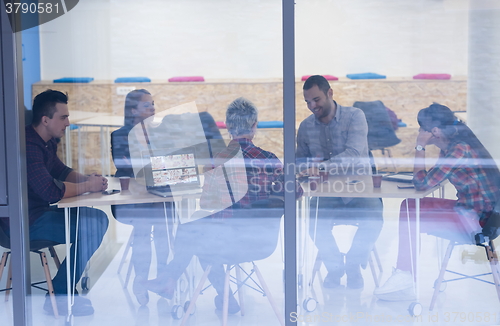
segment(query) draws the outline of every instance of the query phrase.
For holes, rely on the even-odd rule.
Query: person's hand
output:
[[[318,176],[319,174],[319,168],[317,166],[313,166],[313,167],[303,170],[300,174],[303,176]]]
[[[87,184],[88,188],[86,189],[91,192],[98,192],[103,191],[107,189],[107,179],[103,177],[98,175],[93,174],[88,177]]]
[[[433,137],[433,134],[430,132],[420,129],[417,137],[416,144],[417,146],[420,145],[423,147],[424,147],[429,144],[429,140]]]

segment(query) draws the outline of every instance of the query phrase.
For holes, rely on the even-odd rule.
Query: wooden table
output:
[[[82,195],[63,199],[56,204],[60,208],[64,208],[65,214],[65,234],[67,259],[71,259],[70,254],[70,208],[79,207],[92,206],[122,205],[126,204],[159,203],[173,202],[182,199],[195,199],[200,197],[200,193],[190,194],[167,198],[154,195],[147,192],[146,187],[132,178],[130,182],[129,190],[123,191],[119,193],[110,195],[104,195],[99,192]],[[72,298],[76,284],[76,279],[71,280],[70,269],[68,266],[67,271],[67,292],[73,294],[68,296],[68,322],[72,321]],[[121,189],[119,178],[108,178],[108,189]],[[165,218],[167,218],[166,207],[164,204]],[[170,233],[167,222],[167,234],[171,234]],[[188,207],[188,215],[190,215],[190,207]],[[77,216],[77,224],[79,222]],[[74,236],[78,237],[78,233]],[[167,241],[170,243],[170,239]]]
[[[413,184],[388,181],[382,181],[381,188],[373,188],[372,175],[364,176],[329,176],[328,181],[318,185],[317,189],[313,191],[309,189],[309,183],[303,183],[302,186],[304,190],[304,199],[303,206],[306,213],[301,216],[306,219],[303,223],[299,223],[305,228],[305,236],[307,236],[308,228],[310,198],[313,197],[376,198],[390,198],[415,199],[416,215],[416,240],[415,247],[420,249],[420,201],[419,200],[439,190],[439,196],[444,199],[444,189],[443,185],[438,185],[430,189],[423,191],[418,191],[414,188],[410,189],[399,189],[398,186],[410,186]],[[420,297],[419,288],[419,260],[420,256],[419,249],[416,249],[416,256],[415,277],[416,278],[415,287],[417,302],[411,304],[410,309],[419,315],[418,311],[422,307],[418,301]],[[356,184],[348,184],[348,181],[358,180],[360,182]],[[409,247],[412,248],[411,242]],[[305,300],[309,300],[306,296]]]

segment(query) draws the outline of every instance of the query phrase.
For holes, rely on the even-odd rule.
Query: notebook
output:
[[[407,183],[413,183],[413,172],[401,172],[397,173],[390,174],[383,176],[383,180],[388,181],[400,182]]]
[[[163,197],[172,197],[175,195],[179,195],[201,193],[201,188],[198,170],[198,166],[196,162],[195,149],[189,148],[173,150],[152,150],[143,152],[143,157],[148,163],[145,167],[145,176],[147,192]]]

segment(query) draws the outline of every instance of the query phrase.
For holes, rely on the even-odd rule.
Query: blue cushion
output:
[[[53,80],[54,83],[89,83],[95,79],[91,77],[66,77],[62,78]]]
[[[387,77],[384,75],[382,75],[374,73],[359,73],[357,74],[347,74],[346,77],[352,79],[384,79]]]
[[[262,121],[258,123],[257,127],[260,128],[283,128],[283,122],[281,121]]]
[[[151,79],[147,77],[119,77],[121,78],[116,78],[114,82],[117,83],[129,83],[146,82],[151,82]]]
[[[398,122],[398,127],[407,127],[407,124],[401,121]]]

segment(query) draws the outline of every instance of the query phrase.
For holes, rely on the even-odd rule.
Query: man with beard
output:
[[[342,106],[333,101],[333,91],[328,82],[323,76],[316,75],[308,78],[303,87],[303,95],[308,107],[312,114],[301,123],[298,131],[297,142],[297,162],[302,164],[307,161],[319,163],[301,173],[315,176],[318,171],[318,166],[322,166],[332,175],[362,175],[371,173],[371,166],[369,158],[367,138],[368,128],[364,113],[358,108]],[[311,200],[311,217],[318,217],[317,223],[311,222],[310,233],[318,249],[318,253],[329,274],[325,278],[323,287],[334,288],[340,286],[340,280],[344,273],[347,275],[347,287],[354,289],[363,288],[364,282],[361,273],[360,267],[366,268],[367,261],[374,244],[378,237],[383,224],[382,207],[382,201],[377,198],[362,198],[316,197]],[[354,225],[358,227],[350,249],[345,256],[340,252],[332,232],[333,225]]]

